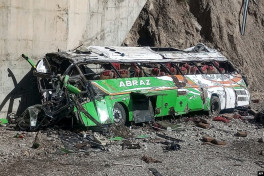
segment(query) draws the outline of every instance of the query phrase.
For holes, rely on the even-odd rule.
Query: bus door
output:
[[[203,108],[203,101],[201,97],[201,92],[197,82],[199,82],[199,78],[201,81],[201,78],[197,76],[198,73],[198,75],[202,74],[200,73],[198,68],[194,63],[190,63],[187,67],[185,63],[186,73],[186,75],[184,75],[184,82],[187,84],[182,88],[178,89],[178,97],[179,97],[176,103],[179,107],[180,104],[179,110],[180,108],[181,112],[187,113],[190,111],[198,110],[202,110]]]
[[[177,79],[178,84],[175,85],[179,88],[175,89],[177,90],[177,96],[175,100],[176,101],[175,106],[175,111],[177,115],[188,113],[189,110],[188,105],[188,89],[186,87],[187,79],[182,75],[177,75],[176,74],[175,79]]]
[[[225,87],[226,100],[225,103],[226,101],[225,108],[227,109],[231,108],[235,108],[236,102],[236,97],[234,89],[231,87]]]
[[[184,88],[180,88],[182,89],[177,89],[176,105],[176,110],[177,114],[184,114],[189,112],[188,101],[188,90]]]
[[[227,62],[221,63],[215,61],[214,64],[214,65],[217,69],[220,74],[218,74],[221,78],[221,82],[220,82],[224,89],[225,95],[225,107],[221,106],[222,109],[228,109],[235,108],[236,104],[236,95],[235,91],[233,87],[234,85],[232,79],[232,77],[235,75],[230,74],[230,67]]]

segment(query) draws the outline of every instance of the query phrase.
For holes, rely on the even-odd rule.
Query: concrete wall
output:
[[[21,104],[25,104],[32,100],[30,95],[34,94],[31,83],[28,79],[31,79],[28,73],[31,67],[20,57],[23,52],[36,61],[42,57],[48,52],[58,51],[56,49],[67,50],[72,49],[83,43],[87,45],[120,45],[129,31],[147,0],[36,0],[0,0],[0,92],[0,118],[5,118],[8,112],[15,111]]]

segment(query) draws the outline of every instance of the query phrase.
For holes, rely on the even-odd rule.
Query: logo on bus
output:
[[[120,81],[120,82],[119,86],[122,87],[138,86],[141,85],[139,86],[144,85],[151,85],[150,80],[144,80],[146,81],[142,80],[134,80],[130,81]]]

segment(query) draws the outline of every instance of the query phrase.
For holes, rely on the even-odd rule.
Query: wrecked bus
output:
[[[209,48],[201,43],[193,47],[183,50],[171,48],[129,47],[108,47],[96,46],[82,47],[73,51],[49,53],[35,65],[28,57],[24,56],[34,69],[34,74],[38,80],[39,90],[42,96],[42,104],[29,107],[23,115],[18,121],[18,126],[22,129],[33,129],[53,123],[67,117],[73,118],[84,126],[88,127],[114,123],[118,125],[122,125],[132,121],[136,123],[147,122],[152,121],[156,118],[169,115],[180,115],[195,111],[207,111],[212,115],[217,115],[221,110],[234,108],[249,105],[250,95],[245,81],[235,68],[225,57],[215,50]]]

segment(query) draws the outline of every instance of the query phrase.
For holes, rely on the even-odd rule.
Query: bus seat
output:
[[[177,74],[177,70],[173,67],[170,67],[169,71],[170,71],[172,75],[176,75]]]
[[[117,69],[115,70],[120,70],[120,63],[112,63],[112,65]]]
[[[169,70],[171,68],[171,64],[169,63],[167,63],[166,66]]]
[[[159,76],[165,76],[166,75],[165,72],[160,72]]]
[[[142,71],[139,69],[135,69],[134,77],[143,77],[143,71]]]
[[[114,73],[110,70],[106,70],[102,72],[101,71],[100,78],[101,79],[103,80],[104,79],[112,79],[114,77]]]
[[[189,69],[190,65],[186,63],[183,65],[186,69]]]
[[[219,62],[215,61],[214,63],[216,67],[219,67]]]
[[[187,69],[186,73],[187,72],[186,74],[189,74],[190,70],[190,65],[187,63],[186,62],[183,66]]]
[[[151,75],[152,68],[144,67],[142,67],[142,68],[146,74]]]
[[[182,74],[185,74],[183,75],[187,74],[188,71],[186,67],[183,66],[179,69],[181,69]]]
[[[160,72],[160,69],[156,68],[153,68],[151,73],[152,73],[153,76],[159,76]]]
[[[119,70],[119,72],[122,78],[128,78],[130,75],[128,70],[122,69],[123,70]]]
[[[196,74],[196,73],[198,69],[196,66],[192,66],[190,69],[190,74]]]
[[[208,75],[209,74],[213,74],[217,73],[215,68],[213,67],[215,66],[209,66],[207,70]]]
[[[226,73],[224,68],[219,68],[221,74],[222,72],[222,74]]]
[[[208,65],[203,65],[201,68],[202,72],[206,74],[207,74]]]

